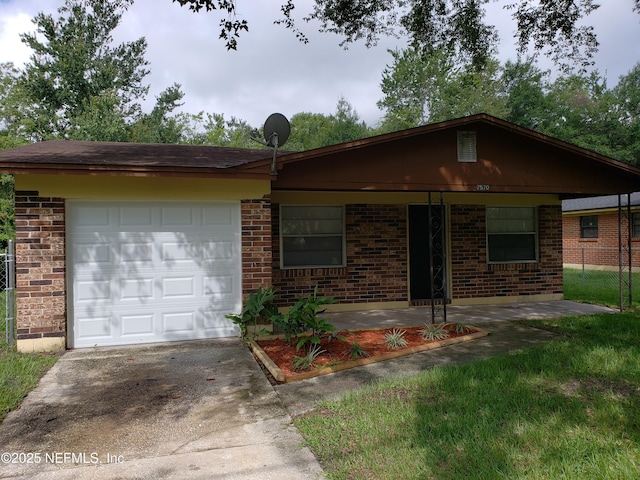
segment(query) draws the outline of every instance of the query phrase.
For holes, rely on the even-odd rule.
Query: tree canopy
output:
[[[561,66],[574,65],[584,67],[592,64],[592,57],[599,45],[593,27],[583,22],[599,6],[595,0],[351,0],[313,0],[313,9],[304,16],[305,21],[320,21],[320,31],[338,34],[342,38],[341,45],[363,40],[367,46],[375,45],[381,36],[407,34],[412,45],[428,50],[447,49],[479,66],[490,57],[497,40],[496,27],[486,21],[486,8],[489,3],[498,2],[510,12],[516,24],[515,39],[521,53],[528,51],[529,47],[548,56]],[[221,38],[229,49],[237,49],[239,35],[250,28],[247,21],[238,19],[241,11],[234,0],[171,0],[194,11],[216,11],[220,17]],[[275,22],[293,30],[300,41],[307,42],[307,37],[297,25],[293,15],[298,0],[288,0],[279,6],[280,16]],[[636,12],[640,11],[640,0],[633,0],[631,7]],[[243,8],[252,8],[248,1]]]
[[[36,32],[21,34],[21,40],[34,51],[22,71],[9,64],[0,64],[0,142],[9,145],[22,141],[35,141],[54,138],[83,140],[176,142],[180,139],[175,122],[168,114],[178,107],[183,94],[176,83],[157,96],[157,103],[150,114],[143,113],[141,105],[150,88],[144,81],[149,72],[145,55],[147,46],[145,37],[115,45],[111,33],[120,23],[123,15],[134,0],[66,0],[56,16],[40,13],[32,20],[36,27]]]

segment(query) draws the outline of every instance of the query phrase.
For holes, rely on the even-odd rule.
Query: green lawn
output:
[[[640,314],[622,313],[529,322],[539,327],[552,329],[563,336],[557,340],[512,354],[463,365],[437,368],[411,378],[388,381],[335,402],[327,403],[311,414],[294,421],[332,479],[640,479]]]
[[[21,401],[35,386],[44,373],[55,363],[58,357],[50,354],[31,354],[19,353],[5,344],[3,331],[0,341],[0,422],[4,419],[8,412],[14,409]]]
[[[570,300],[587,303],[593,303],[615,307],[619,307],[620,297],[619,290],[620,292],[619,276],[617,271],[608,271],[586,270],[583,274],[582,270],[564,268],[564,293],[565,299]],[[635,308],[640,306],[640,273],[634,273],[632,277],[632,285],[633,289],[632,293],[633,307]],[[629,306],[627,298],[625,294],[625,305]]]

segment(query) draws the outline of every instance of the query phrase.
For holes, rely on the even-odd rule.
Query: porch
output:
[[[542,302],[516,302],[500,304],[452,306],[448,305],[446,309],[446,322],[451,323],[467,323],[480,324],[488,322],[543,318],[557,318],[565,316],[602,313],[611,313],[617,310],[598,305],[586,304],[564,300]],[[335,312],[325,314],[329,321],[335,325],[338,330],[378,327],[396,327],[417,326],[427,323],[431,323],[431,306],[400,309],[378,310],[365,310],[346,312]],[[436,323],[443,322],[442,307],[438,306]]]

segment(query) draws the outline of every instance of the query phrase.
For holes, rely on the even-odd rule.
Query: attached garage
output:
[[[68,345],[76,347],[131,344],[221,337],[235,334],[233,325],[224,315],[241,309],[240,212],[239,202],[192,203],[172,202],[100,202],[70,201],[67,205],[67,229],[70,290],[68,297],[70,317]]]

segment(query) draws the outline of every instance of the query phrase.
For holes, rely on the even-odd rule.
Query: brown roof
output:
[[[271,150],[185,145],[52,140],[0,151],[0,170],[12,173],[99,173],[122,174],[176,174],[233,175],[238,173],[233,169],[264,159],[269,159],[273,156]],[[250,173],[261,175],[268,174],[268,168],[258,168]]]

